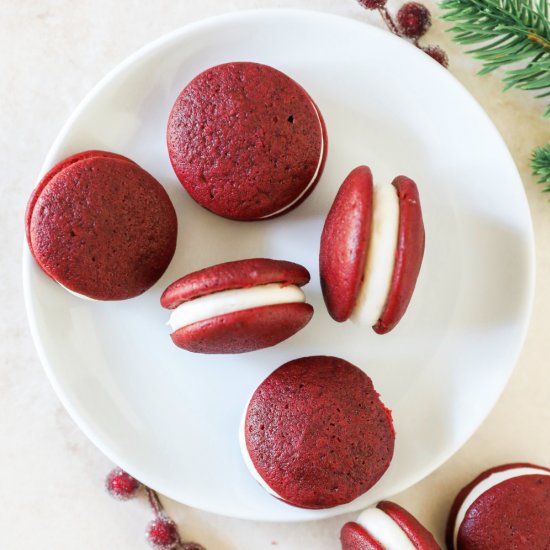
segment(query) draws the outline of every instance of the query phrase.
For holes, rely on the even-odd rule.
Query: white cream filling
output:
[[[263,219],[274,216],[288,209],[299,201],[308,191],[314,183],[319,173],[322,164],[324,152],[324,146],[325,148],[323,129],[319,112],[315,104],[312,102],[315,112],[317,116],[321,133],[321,146],[319,160],[314,174],[312,178],[308,184],[304,189],[298,196],[294,201],[275,212],[262,217],[259,219]]]
[[[360,525],[387,550],[416,550],[415,546],[397,523],[387,514],[374,506],[363,511],[358,517],[357,522]]]
[[[255,467],[252,461],[246,445],[245,436],[245,421],[248,408],[252,395],[247,402],[241,420],[239,431],[239,441],[241,453],[244,461],[251,475],[266,491],[277,498],[281,498],[279,494],[274,491],[263,479]]]
[[[248,288],[235,289],[222,291],[199,297],[183,303],[173,310],[168,323],[174,331],[193,323],[221,315],[258,307],[289,303],[305,303],[305,296],[301,288],[295,285],[284,285],[280,283],[271,283],[264,285],[259,285]]]
[[[376,324],[383,312],[388,296],[391,284],[398,240],[399,218],[399,201],[396,190],[392,184],[373,187],[373,212],[369,246],[366,262],[364,277],[351,318],[353,322],[372,326]]]
[[[55,281],[62,287],[71,294],[81,299],[87,300],[90,301],[100,301],[84,295],[71,290],[66,287],[58,281]]]
[[[507,480],[526,475],[531,475],[535,474],[544,475],[550,475],[550,472],[538,468],[528,467],[518,467],[499,472],[494,473],[477,484],[470,492],[460,507],[455,520],[453,539],[453,543],[455,550],[457,547],[457,543],[459,530],[469,508],[481,495],[493,487]]]

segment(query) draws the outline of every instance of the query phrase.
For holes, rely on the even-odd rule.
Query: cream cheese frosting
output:
[[[415,546],[401,528],[388,514],[376,507],[371,507],[363,511],[359,516],[356,522],[360,525],[387,550],[416,550]]]
[[[62,284],[58,281],[55,281],[68,292],[78,298],[89,301],[100,301],[84,295],[71,290]]]
[[[217,292],[203,296],[184,302],[173,310],[168,323],[174,331],[193,323],[221,315],[258,307],[289,303],[305,303],[305,296],[301,288],[296,285],[285,285],[281,283],[271,283],[247,288],[234,289]]]
[[[392,184],[373,187],[373,213],[369,245],[365,267],[364,277],[351,318],[353,322],[372,326],[376,324],[383,312],[389,294],[393,273],[398,240],[399,220],[399,201],[396,190]]]

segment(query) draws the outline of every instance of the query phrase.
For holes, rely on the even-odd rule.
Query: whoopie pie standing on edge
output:
[[[156,179],[130,159],[113,153],[100,151],[85,151],[69,157],[54,166],[41,180],[30,197],[26,213],[26,236],[31,253],[43,271],[70,292],[80,297],[97,300],[120,300],[135,297],[150,288],[166,270],[175,252],[177,235],[177,216],[166,191]]]
[[[312,192],[322,174],[327,153],[327,134],[322,115],[313,100],[302,87],[284,73],[266,65],[248,62],[233,62],[212,67],[199,74],[185,87],[176,100],[169,118],[167,133],[168,152],[175,173],[186,190],[197,203],[216,214],[234,220],[261,220],[284,214],[296,207]]]
[[[390,411],[384,406],[369,377],[361,370],[343,359],[327,356],[313,356],[290,361],[274,371],[256,389],[245,408],[239,434],[242,454],[250,473],[270,494],[291,505],[304,508],[327,508],[350,502],[364,493],[374,485],[388,468],[393,455],[395,435]]]
[[[351,318],[354,322],[372,326],[375,332],[383,334],[392,330],[404,315],[412,296],[423,258],[425,239],[424,227],[417,186],[413,181],[405,176],[397,176],[390,185],[373,185],[372,173],[367,166],[359,166],[349,174],[340,188],[326,219],[321,238],[320,251],[320,275],[323,294],[328,311],[336,321],[341,322]]]
[[[415,517],[399,505],[389,501],[381,501],[377,505],[369,507],[360,514],[356,522],[348,522],[342,527],[340,535],[342,550],[441,550],[433,536]]]

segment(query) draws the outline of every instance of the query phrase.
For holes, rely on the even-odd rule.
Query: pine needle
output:
[[[479,46],[466,52],[484,63],[479,74],[486,74],[498,68],[515,63],[524,62],[524,67],[507,70],[503,79],[506,89],[514,88],[540,91],[539,96],[550,94],[550,23],[548,19],[548,5],[546,0],[443,0],[441,6],[446,12],[442,19],[456,23],[449,31],[455,33],[454,40],[459,43],[470,46],[475,44]],[[550,103],[544,115],[550,116]]]
[[[449,31],[454,33],[454,40],[460,44],[477,47],[466,51],[482,62],[483,66],[479,74],[487,74],[499,68],[512,64],[524,63],[522,67],[506,70],[503,79],[505,89],[537,90],[537,97],[550,97],[550,25],[547,0],[443,0],[440,5],[446,12],[442,19],[455,23]],[[543,147],[537,147],[533,152],[531,158],[531,167],[540,184],[544,185],[543,192],[550,192],[550,143]],[[546,108],[544,115],[550,117],[550,102]]]
[[[537,147],[533,152],[531,158],[531,166],[533,170],[533,175],[538,177],[538,184],[544,184],[543,192],[550,192],[550,142],[544,147]]]

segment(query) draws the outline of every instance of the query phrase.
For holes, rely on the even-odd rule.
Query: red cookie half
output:
[[[381,544],[367,531],[360,525],[354,522],[347,522],[342,528],[340,534],[340,539],[342,550],[389,550]]]
[[[390,531],[399,530],[398,536],[407,538],[416,550],[441,550],[432,534],[411,514],[399,505],[389,501],[381,501],[375,506],[393,522],[388,524],[388,528],[385,532],[385,544],[381,543],[369,530],[367,526],[354,522],[348,522],[342,528],[340,535],[342,550],[403,550],[399,540],[393,539],[392,544],[387,542],[392,540]],[[359,521],[364,516],[360,514]]]
[[[152,286],[162,275],[172,259],[175,250],[177,234],[177,217],[167,193],[158,181],[132,161],[119,155],[100,151],[85,151],[62,161],[46,174],[30,197],[26,214],[26,230],[30,251],[44,272],[72,292],[97,300],[119,300],[137,296]]]
[[[392,183],[398,193],[400,217],[399,221],[398,240],[391,286],[384,310],[378,322],[373,328],[378,334],[384,334],[392,330],[404,315],[412,297],[422,262],[425,248],[425,233],[418,189],[414,181],[405,176],[397,176]]]
[[[497,548],[501,550],[548,550],[550,542],[550,474],[549,468],[526,463],[513,463],[499,466],[484,471],[460,491],[454,501],[449,514],[446,531],[446,541],[448,549],[463,550],[482,548]],[[481,492],[464,511],[463,505],[473,491]],[[495,474],[510,477],[501,481],[491,476]],[[520,468],[528,468],[530,473],[520,473]],[[455,545],[455,528],[459,521],[457,536]],[[484,484],[480,490],[477,486]]]
[[[358,304],[365,280],[366,267],[373,244],[373,219],[377,206],[371,170],[364,165],[356,168],[349,174],[340,188],[325,221],[320,244],[320,271],[321,285],[325,302],[330,315],[339,323],[350,318]],[[397,240],[389,289],[378,318],[373,327],[376,333],[383,334],[393,329],[404,315],[413,294],[423,257],[425,242],[424,227],[417,186],[412,180],[404,176],[398,176],[392,182],[399,210],[399,219],[397,229]]]
[[[324,299],[330,315],[338,322],[343,322],[349,318],[355,306],[363,278],[370,237],[373,199],[373,180],[371,170],[366,166],[358,166],[346,177],[338,192],[324,224],[320,247],[320,278]]]
[[[43,189],[50,181],[50,180],[64,169],[72,164],[84,159],[98,157],[113,158],[134,163],[126,157],[114,153],[96,150],[91,150],[78,153],[68,157],[55,165],[44,175],[32,192],[27,205],[25,216],[25,228],[27,241],[31,252],[34,255],[32,248],[30,234],[30,223],[34,207]]]
[[[320,111],[306,91],[292,79],[280,71],[266,65],[248,62],[234,62],[211,67],[197,76],[185,87],[176,100],[169,118],[167,132],[168,151],[173,168],[178,178],[191,197],[203,207],[218,215],[235,220],[260,220],[283,214],[298,206],[313,190],[322,175],[327,151],[326,128]]]
[[[310,274],[303,266],[287,261],[260,258],[229,262],[209,267],[187,275],[172,283],[161,296],[161,306],[173,310],[170,322],[173,330],[171,337],[177,346],[195,353],[242,353],[272,346],[288,338],[303,328],[313,316],[313,306],[304,303],[305,297],[299,288],[309,282]]]
[[[383,404],[370,379],[362,370],[340,358],[325,356],[313,356],[290,361],[277,369],[262,382],[252,396],[246,409],[242,429],[243,453],[253,476],[262,481],[276,497],[292,505],[305,508],[328,508],[352,501],[373,486],[388,468],[393,455],[395,436],[390,412]]]

